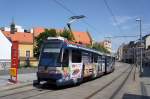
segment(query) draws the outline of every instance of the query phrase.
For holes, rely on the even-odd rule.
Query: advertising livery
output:
[[[53,37],[49,37],[43,44],[41,49],[38,68],[37,74],[37,78],[38,84],[42,81],[46,81],[52,84],[59,86],[70,84],[74,84],[81,83],[84,79],[88,78],[92,79],[96,77],[98,77],[104,74],[105,73],[112,72],[114,69],[115,58],[111,55],[107,54],[107,55],[98,51],[88,48],[85,47],[81,45],[70,42],[65,39],[61,37],[56,37],[58,38]]]

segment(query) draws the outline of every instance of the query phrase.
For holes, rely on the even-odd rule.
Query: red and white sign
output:
[[[15,82],[17,82],[18,77],[17,73],[18,75],[18,69],[19,61],[18,57],[19,59],[18,50],[19,45],[17,41],[13,41],[12,43],[11,52],[11,62],[10,75],[11,78],[10,81]],[[15,80],[13,79],[15,76]]]

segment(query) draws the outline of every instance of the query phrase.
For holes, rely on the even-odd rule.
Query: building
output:
[[[11,41],[18,41],[19,43],[19,57],[21,58],[26,57],[26,54],[29,53],[31,58],[32,56],[33,58],[33,37],[31,33],[17,32],[13,33],[15,34],[10,34],[12,33],[7,31],[2,31],[5,36]]]
[[[150,34],[146,35],[142,38],[143,40],[144,45],[145,49],[149,49],[147,48],[150,47]]]
[[[74,37],[75,42],[78,43],[86,45],[92,45],[92,40],[93,42],[91,35],[87,32],[81,32],[73,31],[72,33]]]
[[[112,45],[110,40],[105,40],[99,43],[106,48],[111,54],[112,52]]]
[[[11,65],[11,47],[12,45],[10,41],[6,38],[4,34],[0,31],[0,42],[1,46],[0,53],[0,70],[4,69],[8,69]]]
[[[12,42],[13,41],[18,41],[19,43],[19,54],[20,64],[24,64],[27,58],[27,56],[30,60],[34,59],[33,51],[34,47],[34,41],[35,43],[34,38],[37,37],[41,33],[45,31],[45,28],[41,27],[36,27],[30,30],[26,30],[22,28],[23,27],[16,25],[13,21],[10,26],[11,27],[3,27],[1,28],[2,32],[7,38],[8,39]],[[78,32],[74,31],[72,32],[75,39],[75,42],[80,43],[86,45],[91,45],[92,43],[92,39],[89,33],[87,32]],[[56,28],[56,30],[59,34],[60,30],[58,31]]]
[[[2,32],[7,38],[8,39],[12,42],[14,41],[18,41],[19,45],[19,49],[18,47],[19,53],[20,65],[25,65],[26,61],[29,60],[35,60],[33,54],[33,33],[22,31],[26,29],[21,29],[21,28],[20,26],[16,26],[13,21],[12,24],[10,26],[10,31],[1,30],[3,31]],[[31,65],[35,65],[32,61],[31,64]]]
[[[35,27],[31,30],[33,30],[33,36],[36,37],[40,34],[45,31],[45,28],[41,27]]]
[[[23,29],[22,26],[16,25],[14,26],[15,32],[24,32],[28,30]],[[3,31],[11,31],[11,28],[9,27],[1,27],[0,29]]]
[[[119,60],[127,63],[134,63],[135,61],[135,56],[136,58],[135,54],[136,56],[135,50],[135,46],[134,41],[131,41],[127,44],[122,44],[118,49],[118,54]]]
[[[125,44],[123,43],[124,44],[120,45],[117,51],[117,57],[119,61],[123,61],[123,48]]]
[[[92,45],[92,41],[93,41],[91,36],[88,32],[84,32],[72,31],[73,36],[74,38],[74,42],[86,45]],[[41,33],[45,31],[45,28],[41,27],[35,27],[37,28],[33,28],[33,33],[34,37],[36,37]],[[63,31],[62,29],[56,29],[56,32],[59,33]]]
[[[135,62],[136,64],[140,64],[140,61],[141,57],[140,59],[141,55],[141,51],[140,44],[142,44],[138,41],[136,42],[135,43],[135,54],[136,58],[135,56]],[[144,51],[143,48],[142,50]]]

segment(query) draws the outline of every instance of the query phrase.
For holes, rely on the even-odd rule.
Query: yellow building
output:
[[[18,48],[19,52],[19,57],[21,67],[22,66],[27,65],[27,60],[29,60],[29,64],[33,66],[37,66],[38,61],[33,57],[33,34],[31,33],[20,32],[16,32],[12,33],[8,31],[2,31],[5,36],[9,39],[11,40],[9,41],[18,41],[19,43],[19,50]]]
[[[21,43],[19,45],[19,57],[23,58],[24,56],[24,58],[28,56],[28,54],[31,59],[33,56],[33,44],[29,44],[23,43],[25,44]]]
[[[112,52],[112,45],[110,40],[105,40],[99,43],[106,48],[111,54]]]

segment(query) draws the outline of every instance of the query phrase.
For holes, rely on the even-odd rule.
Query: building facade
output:
[[[10,67],[11,63],[11,47],[12,45],[10,41],[6,38],[4,34],[0,31],[0,42],[1,46],[0,53],[0,70],[7,69]]]
[[[105,40],[101,42],[100,41],[100,45],[104,46],[111,54],[112,52],[112,44],[110,40]]]
[[[125,44],[124,43],[120,46],[119,47],[117,51],[117,56],[119,57],[117,57],[119,61],[123,61],[123,48]]]

